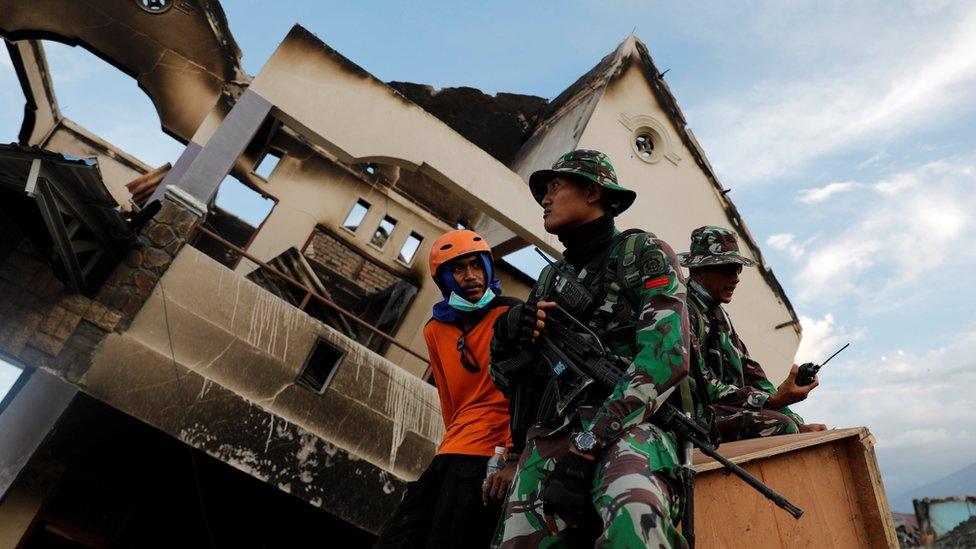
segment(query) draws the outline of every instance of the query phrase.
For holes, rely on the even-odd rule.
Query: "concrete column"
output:
[[[269,115],[272,107],[271,103],[249,88],[240,98],[202,149],[192,141],[149,200],[162,200],[168,187],[176,187],[169,192],[170,197],[176,197],[186,207],[201,216],[207,212],[207,206],[214,196],[218,187]]]

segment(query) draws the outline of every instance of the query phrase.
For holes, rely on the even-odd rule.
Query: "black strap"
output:
[[[625,240],[629,237],[633,235],[647,232],[640,229],[632,228],[624,231],[615,236],[611,241],[610,245],[606,249],[604,253],[599,256],[599,281],[598,285],[601,296],[594,296],[598,298],[606,295],[607,275],[609,260],[613,250]],[[587,267],[588,272],[590,267],[596,260],[595,258]]]

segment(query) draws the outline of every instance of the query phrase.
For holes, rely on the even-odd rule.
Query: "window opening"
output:
[[[533,246],[528,246],[502,257],[503,260],[524,274],[535,280],[537,280],[542,271],[547,264],[545,260],[536,253]],[[551,260],[555,260],[549,254],[545,254]]]
[[[362,199],[358,199],[343,222],[341,227],[354,233],[362,223],[371,205],[366,201]]]
[[[423,237],[415,232],[411,232],[402,246],[398,255],[397,260],[402,263],[409,266],[412,262],[416,254],[423,239]]]
[[[260,227],[270,214],[275,205],[275,200],[250,188],[229,174],[220,184],[213,206],[207,216],[205,223],[208,228],[236,246],[247,249]],[[199,250],[229,268],[236,268],[241,258],[239,254],[221,243],[201,233],[197,233],[192,243]]]
[[[22,368],[5,360],[0,355],[0,413],[2,413],[13,397],[16,391],[14,390],[22,380],[22,378],[25,374]]]
[[[265,180],[269,180],[271,175],[281,160],[281,155],[278,153],[273,151],[269,151],[259,160],[252,172]]]
[[[654,151],[654,139],[652,134],[646,131],[642,131],[637,133],[634,144],[635,149],[642,159],[646,161],[652,159]]]
[[[302,386],[320,394],[325,390],[335,373],[345,354],[344,350],[323,339],[318,338],[299,375],[297,383]]]
[[[383,249],[393,232],[398,221],[387,214],[382,220],[370,239],[370,244],[380,249]]]
[[[248,187],[232,176],[227,176],[220,184],[215,201],[216,206],[234,215],[255,228],[261,225],[268,216],[275,205],[275,201],[259,192]]]

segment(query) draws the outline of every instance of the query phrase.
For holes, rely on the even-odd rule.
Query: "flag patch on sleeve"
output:
[[[645,289],[650,289],[658,287],[667,285],[669,282],[669,276],[662,276],[655,278],[649,279],[644,282]]]

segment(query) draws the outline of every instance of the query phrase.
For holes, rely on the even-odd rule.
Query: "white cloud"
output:
[[[949,260],[969,262],[976,258],[975,252],[965,245],[966,229],[972,226],[976,213],[976,198],[971,191],[976,182],[976,169],[972,163],[945,160],[928,164],[887,178],[872,185],[875,194],[840,233],[832,238],[820,239],[821,245],[814,249],[806,248],[805,262],[795,279],[799,300],[831,303],[853,293],[865,300],[878,300],[920,279],[922,275],[939,269]]]
[[[858,170],[862,170],[866,168],[874,165],[878,163],[882,160],[887,156],[886,152],[882,150],[878,152],[866,160],[859,164],[856,168]]]
[[[835,194],[852,190],[859,184],[851,181],[845,182],[834,182],[821,187],[802,190],[798,192],[797,201],[807,204],[814,204],[822,202],[831,196]]]
[[[794,234],[786,233],[778,233],[767,238],[766,243],[773,248],[782,251],[786,251],[795,262],[801,259],[805,252],[804,246],[796,242]]]
[[[844,149],[894,138],[917,129],[934,125],[972,106],[972,91],[976,76],[976,9],[971,8],[945,28],[907,29],[898,37],[890,37],[890,43],[863,48],[863,56],[845,63],[833,73],[819,72],[803,80],[786,74],[781,80],[769,79],[761,82],[745,93],[727,95],[704,109],[700,117],[710,123],[702,133],[721,175],[736,184],[781,178],[804,168],[817,158]],[[886,47],[901,54],[906,42],[918,45],[909,55],[880,55],[876,50]]]
[[[887,357],[864,361],[851,360],[842,354],[820,373],[821,384],[806,401],[793,407],[808,421],[825,423],[831,427],[867,426],[876,437],[878,452],[889,494],[893,494],[940,478],[973,462],[976,457],[976,394],[968,389],[976,383],[976,329],[950,335],[952,344],[932,348],[917,354],[902,352]]]
[[[794,362],[801,364],[805,362],[812,362],[819,363],[847,343],[865,338],[866,330],[861,327],[850,331],[841,326],[837,326],[833,315],[828,313],[821,320],[801,315],[800,320],[802,331],[802,337],[800,345],[796,353]]]

